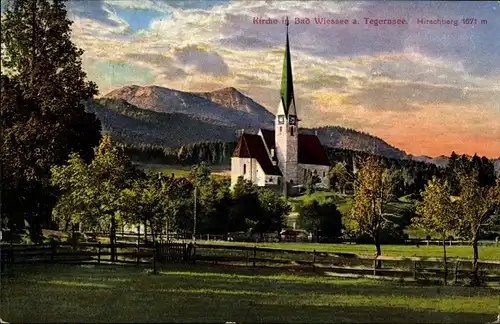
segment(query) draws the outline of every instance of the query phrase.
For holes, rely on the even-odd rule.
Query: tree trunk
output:
[[[381,248],[380,241],[378,233],[373,237],[376,248],[376,255],[377,257],[381,255]],[[377,260],[377,264],[376,269],[381,268],[381,261],[379,260]]]
[[[444,263],[444,285],[447,285],[447,276],[448,272],[447,263],[446,246],[445,242],[446,238],[444,236],[443,238],[443,245]]]
[[[111,216],[111,222],[110,235],[111,255],[111,260],[112,262],[116,261],[116,249],[115,245],[116,241],[116,221],[114,213]]]
[[[155,234],[154,227],[151,220],[149,221],[150,223],[150,230],[152,235],[152,239],[153,243],[156,241],[155,238]]]
[[[479,277],[478,272],[479,268],[478,263],[478,239],[477,235],[475,235],[472,240],[473,250],[473,285],[478,286],[479,284]]]

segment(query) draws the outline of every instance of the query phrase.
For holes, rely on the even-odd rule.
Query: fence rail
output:
[[[320,251],[304,251],[251,246],[222,245],[212,244],[160,243],[139,244],[127,243],[105,244],[99,243],[56,243],[39,245],[15,244],[0,246],[2,269],[8,264],[49,262],[56,263],[66,262],[77,263],[103,263],[107,262],[150,265],[156,273],[157,263],[177,263],[181,262],[222,264],[235,266],[291,268],[301,270],[329,274],[329,273],[398,278],[411,278],[415,280],[443,278],[456,282],[470,279],[473,267],[471,259],[447,258],[448,270],[444,270],[444,259],[432,257],[427,258],[411,257],[357,255],[353,253],[339,253]],[[486,282],[500,282],[500,261],[490,260],[479,260],[480,276]]]

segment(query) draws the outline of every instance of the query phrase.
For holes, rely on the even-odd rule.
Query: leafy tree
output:
[[[320,229],[321,223],[320,206],[318,200],[313,200],[313,201],[303,206],[300,211],[297,219],[297,223],[300,228],[310,231],[313,235],[313,240],[317,241]]]
[[[345,194],[347,187],[351,184],[353,179],[351,174],[350,174],[346,167],[343,163],[336,163],[329,171],[328,175],[329,179],[330,188],[335,191]]]
[[[90,164],[86,164],[76,153],[72,155],[67,165],[52,167],[52,183],[60,188],[64,194],[55,207],[55,215],[64,215],[65,211],[73,209],[80,220],[84,214],[87,223],[109,228],[109,237],[112,248],[112,260],[115,256],[115,249],[117,224],[120,220],[123,212],[127,210],[123,204],[123,198],[124,190],[132,188],[134,179],[144,177],[143,173],[137,170],[121,150],[114,146],[109,137],[105,136],[95,151],[95,157]]]
[[[72,152],[77,153],[86,161],[91,161],[93,149],[98,144],[100,137],[100,124],[94,114],[86,113],[82,101],[91,98],[98,92],[95,83],[85,81],[86,76],[81,67],[81,56],[83,52],[75,47],[70,38],[71,22],[66,16],[66,9],[62,0],[16,0],[2,14],[1,42],[2,46],[1,64],[2,68],[2,119],[3,123],[2,156],[2,183],[9,182],[2,189],[2,216],[9,218],[9,222],[15,226],[23,223],[23,218],[27,220],[32,230],[33,240],[40,236],[41,225],[47,226],[56,200],[56,191],[50,187],[50,167],[54,165],[62,165]],[[20,172],[10,172],[16,168]]]
[[[316,186],[317,184],[321,183],[321,180],[317,174],[307,170],[304,181],[306,185],[306,193],[309,194],[315,192]]]
[[[258,187],[250,181],[240,176],[233,188],[232,197],[233,202],[230,211],[232,218],[239,219],[246,219],[247,227],[251,229],[252,233],[257,233],[260,231],[259,224],[263,211],[260,203],[258,191]]]
[[[154,242],[165,230],[168,235],[168,225],[174,223],[186,200],[182,197],[175,178],[161,175],[163,174],[151,174],[143,179],[138,179],[134,182],[132,187],[124,189],[122,193],[123,205],[125,209],[126,218],[129,223],[144,224],[146,230],[149,226]]]
[[[460,194],[457,202],[460,219],[460,228],[462,233],[471,240],[473,248],[473,267],[474,283],[479,284],[478,271],[478,243],[480,232],[486,228],[493,225],[495,218],[495,212],[500,209],[500,178],[497,182],[496,186],[491,186],[481,187],[480,180],[472,173],[467,174],[462,174],[460,178]]]
[[[329,239],[334,239],[338,237],[342,234],[342,215],[338,210],[333,201],[329,200],[321,204],[314,200],[301,208],[298,219],[297,219],[299,227],[309,231],[313,233],[313,239],[318,242],[319,236]]]
[[[425,191],[421,194],[423,200],[416,203],[416,210],[419,217],[413,218],[413,222],[416,226],[436,233],[440,236],[443,243],[443,251],[445,271],[445,283],[446,285],[447,273],[446,246],[445,242],[448,237],[455,234],[459,227],[459,213],[457,209],[457,205],[452,201],[451,195],[451,189],[447,181],[434,177],[425,187]]]
[[[291,212],[291,207],[284,198],[279,195],[271,189],[267,188],[261,188],[258,192],[258,197],[261,209],[263,211],[260,215],[260,219],[256,228],[261,232],[275,232],[280,233],[283,227],[285,221],[285,217]]]
[[[394,176],[389,170],[384,168],[379,158],[369,157],[361,161],[359,170],[357,171],[354,186],[354,201],[349,216],[350,222],[347,224],[356,232],[362,233],[370,236],[376,246],[377,256],[381,255],[380,238],[380,232],[382,224],[387,221],[384,217],[387,205],[393,197],[393,192]]]

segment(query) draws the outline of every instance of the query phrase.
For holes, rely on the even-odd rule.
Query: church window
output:
[[[304,179],[307,175],[307,169],[304,169]]]
[[[246,174],[246,164],[244,164],[243,167],[243,174]]]
[[[279,177],[277,181],[278,185],[282,184],[281,183],[281,181]]]
[[[323,177],[325,177],[325,171],[323,171]]]
[[[282,133],[282,126],[280,126],[280,133]]]
[[[294,136],[294,129],[295,128],[291,127],[290,126],[291,136]]]
[[[290,185],[291,183],[293,186],[294,181],[293,183],[293,179],[291,179],[290,181]]]

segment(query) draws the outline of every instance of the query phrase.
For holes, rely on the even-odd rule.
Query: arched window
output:
[[[280,133],[282,133],[282,126],[280,126]]]
[[[291,128],[290,126],[291,136],[294,136],[294,130],[293,125]]]
[[[291,179],[290,181],[290,185],[291,183],[293,186],[294,181],[293,183],[293,179]]]
[[[325,171],[323,171],[323,177],[325,177]]]
[[[244,164],[243,167],[243,174],[246,174],[246,164]]]

